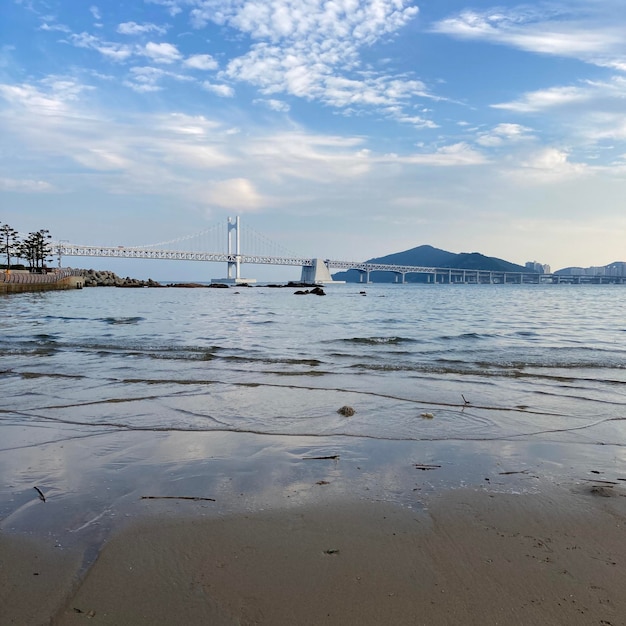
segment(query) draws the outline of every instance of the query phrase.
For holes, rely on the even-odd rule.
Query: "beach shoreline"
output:
[[[2,337],[2,439],[0,459],[0,625],[149,624],[300,624],[624,625],[626,478],[624,414],[623,317],[613,289],[576,290],[576,308],[573,290],[520,290],[394,289],[372,285],[366,299],[351,289],[334,289],[331,299],[301,300],[288,292],[248,289],[229,299],[208,290],[95,290],[87,300],[81,292],[22,298],[18,310],[3,298],[7,331]]]
[[[489,489],[451,489],[427,497],[423,511],[383,502],[322,498],[315,504],[206,517],[190,514],[132,520],[108,539],[91,567],[81,573],[86,554],[77,548],[63,552],[40,536],[36,541],[4,533],[0,537],[3,624],[50,624],[62,626],[87,623],[110,624],[443,624],[622,624],[626,609],[626,499],[623,487],[607,488],[590,484],[575,488],[551,487],[532,494],[504,493]]]

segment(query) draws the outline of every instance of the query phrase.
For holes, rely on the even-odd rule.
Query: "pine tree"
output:
[[[6,267],[7,271],[10,270],[11,264],[11,257],[18,256],[19,246],[19,239],[17,231],[7,224],[2,224],[0,227],[0,253],[2,257],[6,257]]]
[[[19,256],[27,261],[31,272],[43,271],[45,264],[51,260],[49,257],[52,254],[51,237],[48,230],[42,229],[33,233],[29,233],[28,237],[20,244],[19,249],[20,249]]]

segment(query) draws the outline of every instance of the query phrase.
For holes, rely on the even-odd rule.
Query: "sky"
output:
[[[453,252],[478,252],[521,264],[531,260],[550,265],[553,270],[571,266],[598,266],[626,259],[626,16],[622,0],[564,0],[497,3],[483,0],[153,0],[82,2],[72,0],[2,0],[0,7],[0,221],[26,233],[46,227],[55,239],[91,245],[139,245],[176,240],[240,215],[241,222],[298,256],[361,261],[427,244]],[[198,279],[226,272],[203,265],[93,259],[71,264],[112,269],[140,277]],[[252,271],[262,279],[271,270],[257,265]],[[299,278],[298,268],[290,268],[288,278]]]

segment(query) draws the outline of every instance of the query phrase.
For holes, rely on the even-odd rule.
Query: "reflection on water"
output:
[[[595,470],[611,481],[626,478],[625,364],[623,308],[626,290],[615,286],[368,286],[366,298],[358,285],[328,286],[326,298],[294,297],[291,289],[256,288],[236,290],[102,289],[13,296],[0,299],[0,390],[3,400],[0,410],[0,526],[5,529],[72,534],[99,532],[126,515],[191,509],[207,515],[300,503],[319,497],[358,496],[420,507],[425,494],[442,487],[466,485],[519,490],[535,489],[539,480],[579,480]],[[216,498],[212,501],[141,500],[142,495]],[[346,418],[336,411],[347,404],[357,412]],[[39,500],[34,485],[48,495],[45,503]],[[306,460],[306,456],[339,456],[335,459]]]

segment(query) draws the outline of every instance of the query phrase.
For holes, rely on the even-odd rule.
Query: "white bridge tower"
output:
[[[233,218],[229,217],[227,227],[227,277],[220,279],[212,279],[211,283],[221,283],[230,285],[243,284],[252,284],[256,283],[256,279],[249,279],[241,278],[240,274],[241,262],[240,239],[240,223],[239,216]],[[234,251],[233,248],[233,230],[234,232]]]
[[[239,215],[234,219],[228,216],[227,233],[227,239],[228,243],[227,248],[227,252],[229,260],[227,263],[227,278],[236,280],[240,278],[240,242],[239,219]],[[233,255],[232,234],[233,229],[235,232],[235,250]],[[230,259],[234,257],[234,261]]]

